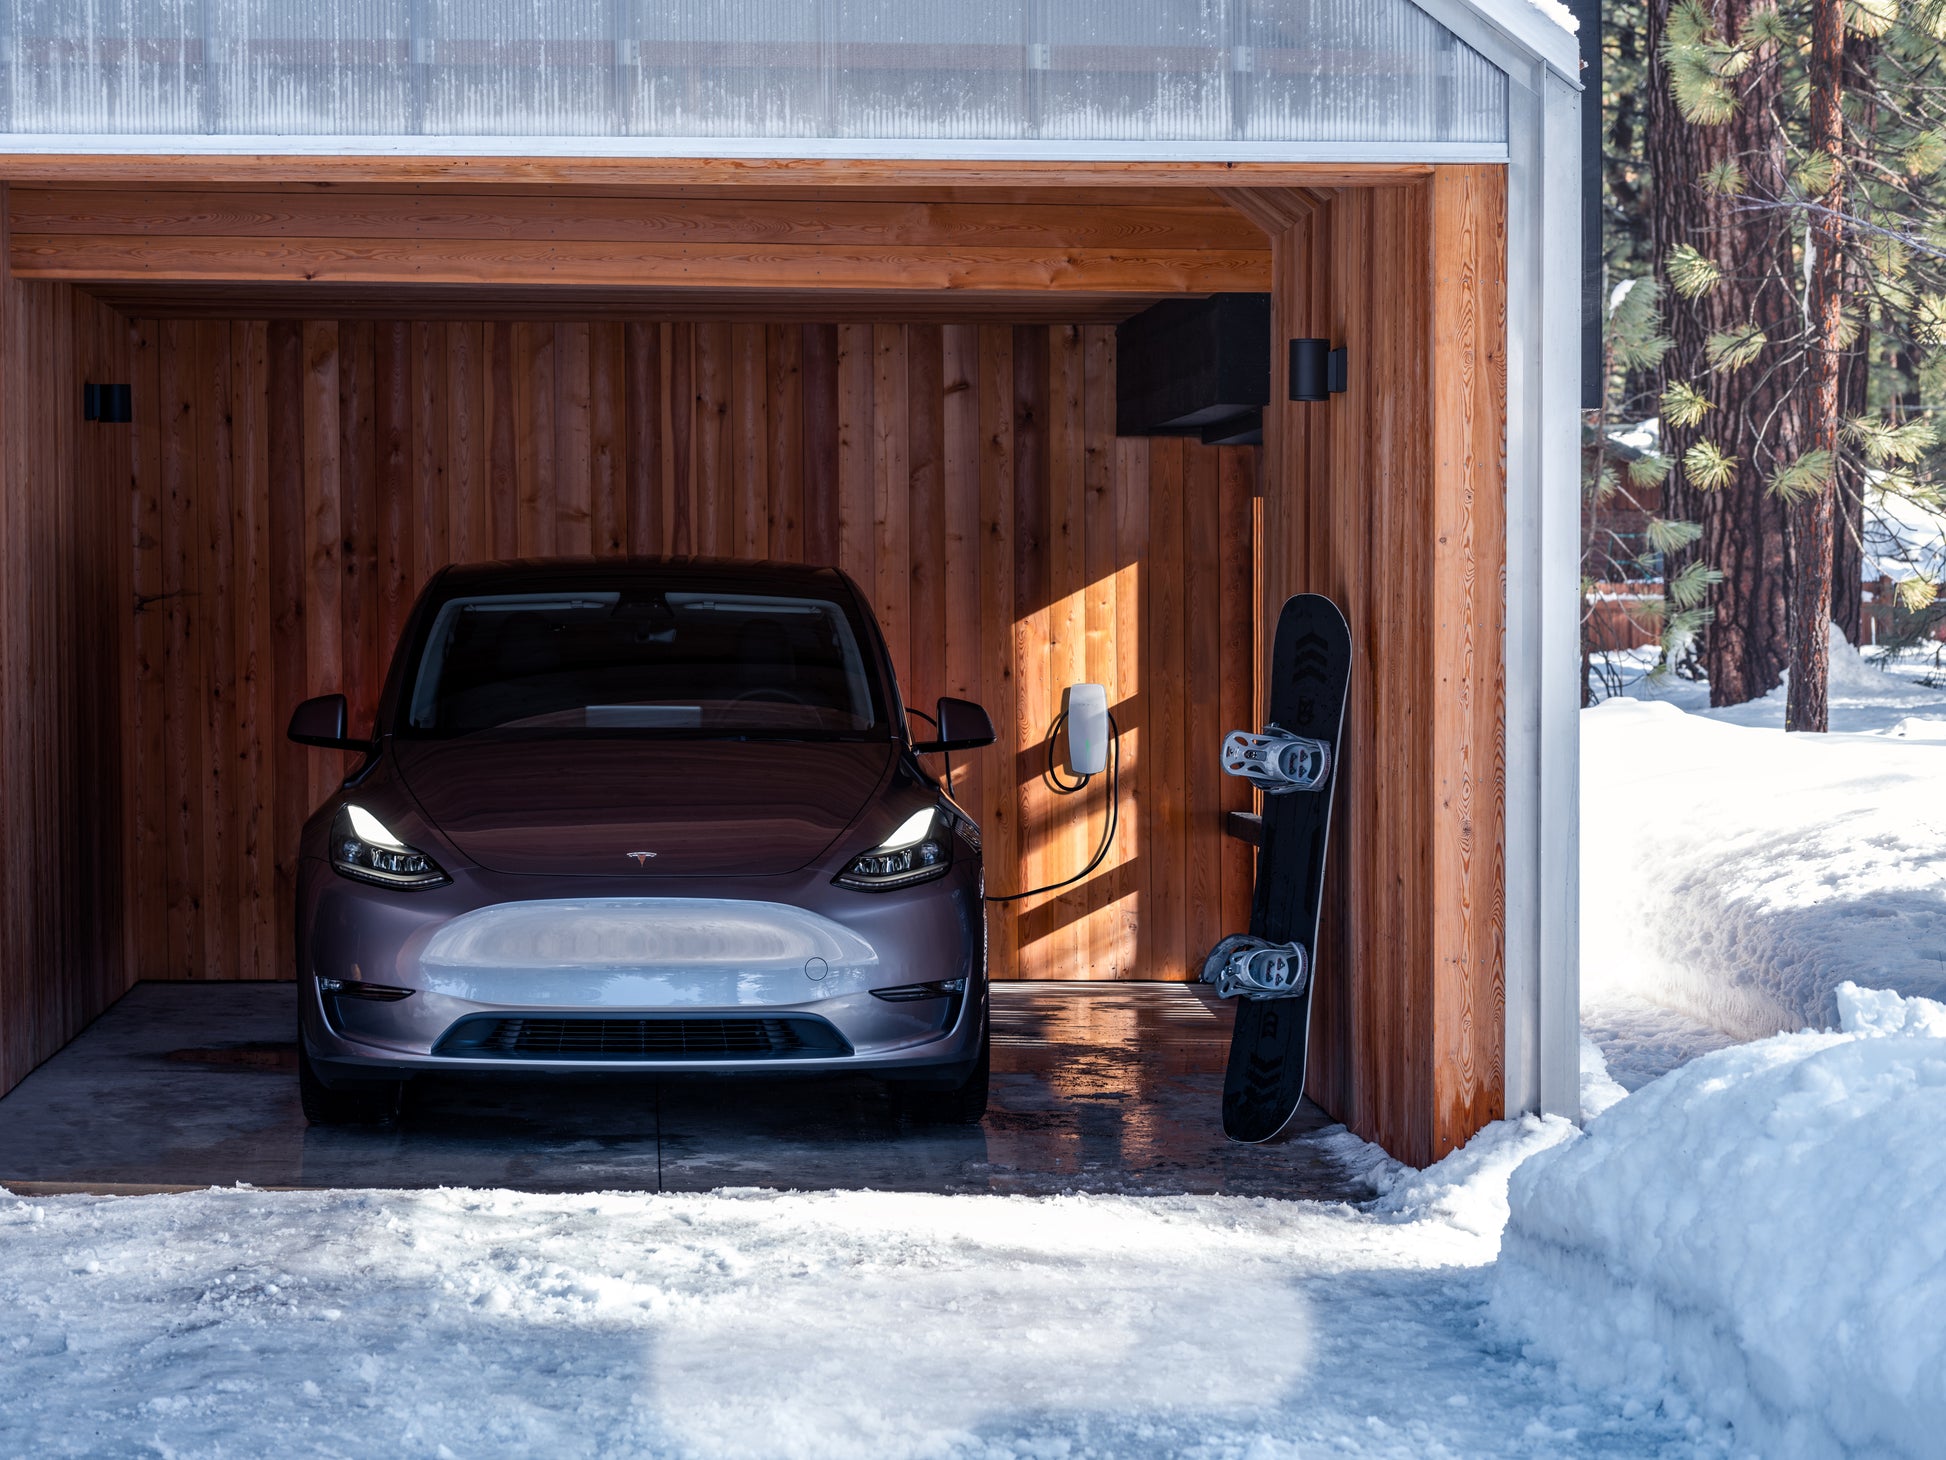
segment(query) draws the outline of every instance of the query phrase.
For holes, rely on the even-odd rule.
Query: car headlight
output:
[[[330,862],[339,873],[358,880],[397,888],[423,888],[446,884],[450,877],[427,855],[403,843],[376,817],[356,804],[348,804],[340,810],[331,829]]]
[[[885,841],[857,858],[833,880],[839,885],[863,891],[884,891],[919,884],[944,875],[951,865],[950,815],[936,808],[927,808],[910,816]]]

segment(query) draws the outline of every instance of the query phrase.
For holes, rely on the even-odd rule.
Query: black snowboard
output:
[[[1341,762],[1340,738],[1351,662],[1351,638],[1344,615],[1327,596],[1303,593],[1287,599],[1277,623],[1269,691],[1269,723],[1293,734],[1331,743],[1331,772],[1320,789],[1263,796],[1262,835],[1255,878],[1250,934],[1269,942],[1299,942],[1311,958],[1311,974],[1299,996],[1257,999],[1238,997],[1221,1112],[1225,1133],[1238,1142],[1257,1143],[1273,1139],[1293,1117],[1303,1096],[1312,992],[1318,975],[1316,948],[1332,803]]]

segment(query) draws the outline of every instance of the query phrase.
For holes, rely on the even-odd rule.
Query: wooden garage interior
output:
[[[1217,768],[1222,733],[1257,723],[1266,627],[1290,591],[1331,593],[1352,620],[1356,655],[1317,994],[1311,1093],[1325,1109],[1410,1162],[1435,1160],[1503,1110],[1506,170],[1502,165],[970,164],[795,165],[399,159],[9,158],[5,165],[0,596],[0,1093],[140,979],[289,978],[295,830],[342,768],[282,738],[298,699],[341,688],[366,723],[395,636],[418,587],[442,563],[539,554],[693,553],[838,564],[861,583],[886,627],[910,705],[957,693],[989,707],[1002,743],[955,762],[958,794],[983,823],[993,891],[1060,880],[1087,862],[1107,810],[1100,781],[1080,814],[1041,787],[1044,742],[1067,683],[1104,682],[1122,735],[1122,827],[1103,869],[1071,890],[991,911],[994,974],[1023,979],[1190,979],[1210,943],[1246,924],[1252,852],[1224,829],[1255,793]],[[1236,291],[1273,294],[1273,394],[1262,448],[1115,434],[1115,323],[1162,298]],[[1349,389],[1322,404],[1285,403],[1283,340],[1321,335],[1349,350]],[[83,383],[129,383],[131,425],[83,421]]]

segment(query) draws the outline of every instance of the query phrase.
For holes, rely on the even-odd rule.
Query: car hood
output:
[[[699,876],[774,875],[797,871],[818,858],[859,814],[884,781],[894,758],[893,746],[884,742],[475,739],[393,744],[400,775],[425,815],[462,854],[489,871],[525,875]]]

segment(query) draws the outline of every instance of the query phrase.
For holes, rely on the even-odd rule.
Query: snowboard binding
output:
[[[1324,785],[1331,772],[1332,754],[1330,743],[1293,734],[1272,723],[1260,735],[1240,730],[1227,735],[1221,752],[1224,771],[1247,780],[1269,795],[1280,795],[1300,790],[1315,790]]]
[[[1214,985],[1220,998],[1272,999],[1294,997],[1307,992],[1311,962],[1304,947],[1297,942],[1273,943],[1244,933],[1223,938],[1205,959],[1201,980]]]

